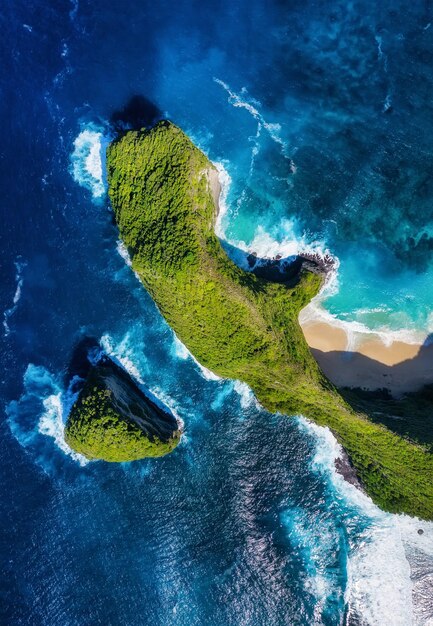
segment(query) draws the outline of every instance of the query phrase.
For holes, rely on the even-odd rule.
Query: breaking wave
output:
[[[74,141],[74,149],[71,155],[71,172],[74,180],[81,186],[87,189],[91,192],[92,196],[95,201],[101,200],[105,194],[107,188],[105,168],[105,151],[110,139],[104,133],[104,128],[91,123],[84,127]]]
[[[425,625],[433,621],[433,599],[431,593],[433,582],[433,524],[403,515],[391,515],[380,510],[367,495],[347,482],[336,470],[334,461],[342,455],[342,449],[328,428],[319,427],[303,418],[297,418],[301,428],[315,437],[316,450],[312,463],[313,470],[327,477],[333,491],[342,504],[341,510],[348,534],[349,550],[347,561],[347,586],[345,594],[348,623],[355,623],[361,617],[370,626],[392,626]],[[417,565],[422,560],[422,575],[415,584]]]
[[[71,386],[67,391],[63,389],[56,376],[49,372],[45,367],[29,364],[24,374],[23,383],[24,389],[20,398],[9,403],[6,409],[12,434],[20,444],[34,454],[38,463],[45,471],[50,472],[55,468],[56,461],[53,457],[53,444],[58,450],[83,466],[90,462],[85,457],[72,450],[64,440],[64,423],[75,397],[71,390]]]
[[[403,328],[394,331],[385,325],[373,328],[360,321],[342,319],[326,309],[326,301],[339,292],[339,274],[340,260],[328,247],[324,240],[313,240],[305,233],[299,235],[299,225],[295,219],[282,218],[279,223],[266,228],[262,225],[257,225],[254,235],[250,243],[229,235],[228,230],[233,211],[230,205],[229,197],[232,180],[228,171],[229,164],[225,162],[214,162],[218,172],[221,189],[218,214],[214,231],[220,239],[234,248],[227,251],[234,262],[247,271],[251,271],[245,255],[252,254],[261,259],[288,258],[304,254],[317,255],[322,258],[332,257],[334,264],[319,294],[301,311],[299,319],[302,325],[314,322],[323,322],[343,329],[347,335],[347,349],[353,350],[364,341],[367,335],[377,337],[387,346],[396,341],[420,345],[425,340],[425,331]],[[357,313],[362,317],[362,313],[373,312],[360,309]]]

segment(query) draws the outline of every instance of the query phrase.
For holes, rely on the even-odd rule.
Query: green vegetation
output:
[[[265,409],[290,415],[301,414],[332,430],[347,452],[367,492],[382,509],[433,519],[433,457],[426,449],[403,438],[353,410],[321,372],[306,343],[298,322],[298,313],[320,289],[322,279],[319,275],[303,270],[297,285],[291,287],[267,281],[240,269],[229,260],[214,233],[216,210],[210,182],[216,177],[213,166],[180,129],[168,122],[162,122],[149,131],[130,131],[111,144],[108,151],[109,194],[121,236],[131,254],[133,267],[165,317],[182,341],[202,364],[222,377],[234,378],[247,382]]]
[[[179,442],[180,436],[176,420],[145,397],[128,375],[107,358],[103,364],[95,366],[91,369],[81,392],[70,413],[65,430],[65,439],[70,447],[90,459],[100,459],[112,462],[132,461],[148,457],[162,456],[172,451]]]

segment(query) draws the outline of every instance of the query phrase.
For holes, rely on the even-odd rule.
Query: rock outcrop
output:
[[[172,451],[179,442],[181,433],[179,426],[174,416],[144,394],[125,370],[120,367],[107,356],[103,356],[98,363],[90,368],[84,385],[71,410],[65,429],[65,441],[75,450],[90,459],[100,459],[113,462],[131,461],[149,457],[162,456]]]

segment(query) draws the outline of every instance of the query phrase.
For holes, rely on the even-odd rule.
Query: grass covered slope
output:
[[[433,457],[426,450],[355,413],[321,372],[307,345],[298,322],[298,313],[320,289],[322,279],[319,275],[304,270],[297,285],[293,287],[266,281],[242,270],[229,260],[214,233],[216,210],[210,183],[216,172],[209,160],[180,129],[168,122],[161,122],[149,131],[130,131],[111,144],[108,151],[109,194],[121,237],[131,254],[133,267],[165,317],[182,341],[202,364],[222,377],[235,378],[246,382],[266,409],[291,415],[302,414],[319,424],[330,427],[347,452],[367,492],[380,507],[393,512],[404,512],[433,520]]]
[[[159,457],[171,452],[180,441],[180,433],[175,417],[164,411],[143,394],[127,373],[105,356],[102,362],[92,367],[89,372],[85,384],[71,410],[65,429],[65,439],[70,447],[90,459],[99,459],[111,462],[120,462],[131,461],[149,457]]]

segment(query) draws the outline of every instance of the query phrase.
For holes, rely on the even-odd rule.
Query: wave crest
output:
[[[433,621],[433,601],[431,597],[432,579],[428,576],[419,579],[415,588],[413,580],[416,564],[415,556],[419,561],[421,553],[423,560],[423,571],[433,571],[433,524],[403,515],[394,515],[381,511],[366,494],[347,482],[336,470],[335,460],[342,456],[342,449],[329,429],[318,426],[301,417],[297,420],[301,427],[315,437],[316,449],[312,462],[312,469],[327,477],[335,498],[342,503],[341,512],[348,534],[349,551],[347,565],[348,581],[345,595],[348,613],[348,624],[351,618],[355,620],[360,616],[370,626],[390,626],[425,625]]]
[[[89,190],[92,194],[93,200],[99,200],[105,195],[107,187],[105,172],[105,150],[109,140],[104,134],[104,129],[91,123],[84,127],[74,141],[74,149],[70,157],[71,163],[71,172],[74,180],[81,186]]]

